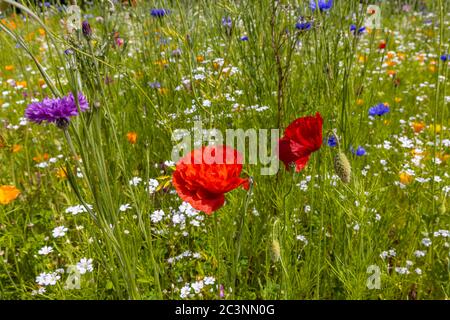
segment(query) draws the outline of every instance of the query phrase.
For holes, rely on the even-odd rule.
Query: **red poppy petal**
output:
[[[242,185],[247,190],[249,186],[248,179],[239,178],[242,168],[242,157],[238,151],[226,146],[209,146],[196,149],[184,157],[177,163],[175,171],[173,175],[173,184],[180,198],[190,203],[196,209],[209,214],[223,206],[225,199],[224,194]]]
[[[242,187],[246,190],[248,191],[250,186],[250,179],[246,178],[248,179],[240,179],[244,181],[241,182]]]
[[[317,150],[321,147],[322,143],[322,132],[323,120],[319,112],[314,116],[308,116],[299,118],[295,120],[286,128],[285,132],[285,136],[290,139],[294,141],[298,144],[302,146],[307,152],[303,150],[296,151],[305,155],[309,152],[309,153],[313,152]]]
[[[308,156],[302,157],[295,161],[296,167],[296,172],[301,172],[299,171],[303,170],[307,163],[310,157],[309,154]]]
[[[225,201],[225,198],[223,194],[219,194],[216,198],[199,198],[198,200],[194,200],[190,202],[191,206],[196,209],[204,212],[209,215],[213,212],[217,210],[222,207]]]
[[[289,138],[285,137],[279,140],[278,149],[279,159],[285,164],[286,169],[290,170],[289,169],[290,164],[296,161],[298,157],[292,152],[291,147],[291,141]]]

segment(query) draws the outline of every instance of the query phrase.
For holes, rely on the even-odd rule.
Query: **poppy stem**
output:
[[[220,280],[221,274],[221,268],[220,270],[221,262],[220,243],[220,235],[218,221],[218,215],[214,213],[214,220],[213,218],[215,237],[215,252],[217,263],[217,283],[221,284],[221,278]]]
[[[241,216],[240,224],[235,239],[235,258],[234,262],[232,278],[233,290],[233,297],[235,294],[236,282],[236,278],[241,249],[242,232],[244,227],[247,214],[248,206],[251,198],[253,187],[253,178],[249,176],[249,189],[248,189],[244,205],[244,210],[242,215]]]

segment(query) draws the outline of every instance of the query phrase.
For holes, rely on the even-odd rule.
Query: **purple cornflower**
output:
[[[179,57],[183,54],[182,53],[181,49],[177,48],[178,49],[174,49],[171,53],[171,56],[175,57]]]
[[[82,23],[82,32],[85,37],[89,39],[92,35],[92,30],[90,25],[88,21],[86,20],[85,19]]]
[[[115,37],[115,42],[116,46],[120,47],[123,46],[124,42],[124,39],[119,37],[117,37],[116,39]]]
[[[411,5],[406,4],[402,6],[402,10],[405,12],[410,12],[411,10]]]
[[[51,7],[51,3],[47,1],[45,2],[42,4],[43,3],[39,3],[39,6],[43,7],[41,6],[43,6],[47,8]]]
[[[331,9],[332,5],[333,5],[333,1],[331,0],[326,1],[326,0],[310,0],[310,7],[314,12],[316,9],[318,4],[319,11],[325,11]],[[317,5],[316,2],[317,1]]]
[[[25,111],[25,117],[31,121],[39,124],[44,121],[54,123],[61,128],[65,128],[68,124],[70,120],[70,117],[78,115],[78,109],[73,94],[69,92],[69,95],[59,98],[54,98],[52,99],[46,98],[41,102],[30,103]],[[79,108],[82,113],[90,108],[85,97],[80,93],[78,93]]]
[[[222,20],[222,25],[225,29],[227,35],[230,36],[231,36],[232,30],[232,25],[233,25],[231,17],[227,16],[229,17],[223,17]]]
[[[166,9],[160,9],[154,8],[156,9],[151,9],[150,13],[152,17],[161,18],[168,14],[169,14],[170,11]]]
[[[384,115],[384,114],[389,112],[390,111],[389,107],[382,103],[380,103],[374,106],[369,109],[369,115],[372,116],[379,116]]]
[[[113,78],[109,76],[105,76],[104,81],[105,84],[110,84],[114,82],[114,79]]]

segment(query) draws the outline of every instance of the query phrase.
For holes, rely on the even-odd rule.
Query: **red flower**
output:
[[[225,199],[224,194],[242,185],[247,190],[249,186],[248,179],[239,178],[242,168],[242,157],[239,152],[230,147],[222,146],[209,146],[194,150],[178,161],[176,169],[173,175],[173,184],[180,198],[190,203],[194,209],[203,211],[209,215],[223,206]]]
[[[295,120],[286,128],[284,137],[279,140],[279,159],[284,162],[285,166],[289,170],[291,164],[295,163],[297,172],[301,171],[306,165],[312,152],[317,151],[322,146],[322,128],[323,120],[319,112],[315,117],[311,116],[302,117]]]
[[[382,41],[381,43],[380,41],[379,48],[381,50],[386,48],[386,42]]]

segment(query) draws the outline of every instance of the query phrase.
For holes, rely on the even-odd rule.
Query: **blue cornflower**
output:
[[[327,144],[328,142],[328,146],[333,147],[337,146],[337,138],[333,135],[331,135],[328,139]]]
[[[332,0],[327,0],[329,1],[324,0],[310,0],[310,7],[314,12],[316,9],[318,3],[318,7],[320,11],[325,11],[331,9],[333,2]],[[317,5],[316,2],[316,1],[317,1]]]
[[[350,31],[354,34],[359,35],[365,32],[367,27],[363,26],[359,28],[355,27],[357,26],[352,24],[350,27]]]
[[[182,53],[181,49],[177,48],[178,49],[174,49],[171,53],[172,56],[177,57],[181,56],[182,54]]]
[[[227,28],[231,28],[232,26],[232,21],[231,17],[227,16],[229,17],[223,17],[222,20],[222,25]]]
[[[160,82],[157,81],[149,83],[149,86],[154,89],[158,89],[162,87],[161,86]]]
[[[370,108],[369,109],[369,115],[372,116],[380,116],[384,114],[389,112],[390,110],[388,106],[382,103],[380,103]]]
[[[159,18],[163,17],[168,14],[170,13],[170,11],[166,9],[160,9],[154,8],[156,9],[151,9],[151,13],[150,11],[151,16]]]
[[[441,56],[440,59],[444,62],[445,62],[450,59],[450,55],[445,55],[445,54]]]
[[[355,151],[353,147],[350,148],[351,152],[357,156],[364,156],[366,154],[366,150],[361,146],[357,146],[359,147]]]
[[[297,22],[295,26],[296,29],[303,31],[310,30],[312,25],[312,23],[307,21],[302,21],[304,20]]]
[[[248,37],[249,36],[245,35],[241,37],[240,40],[243,41],[248,41]]]

